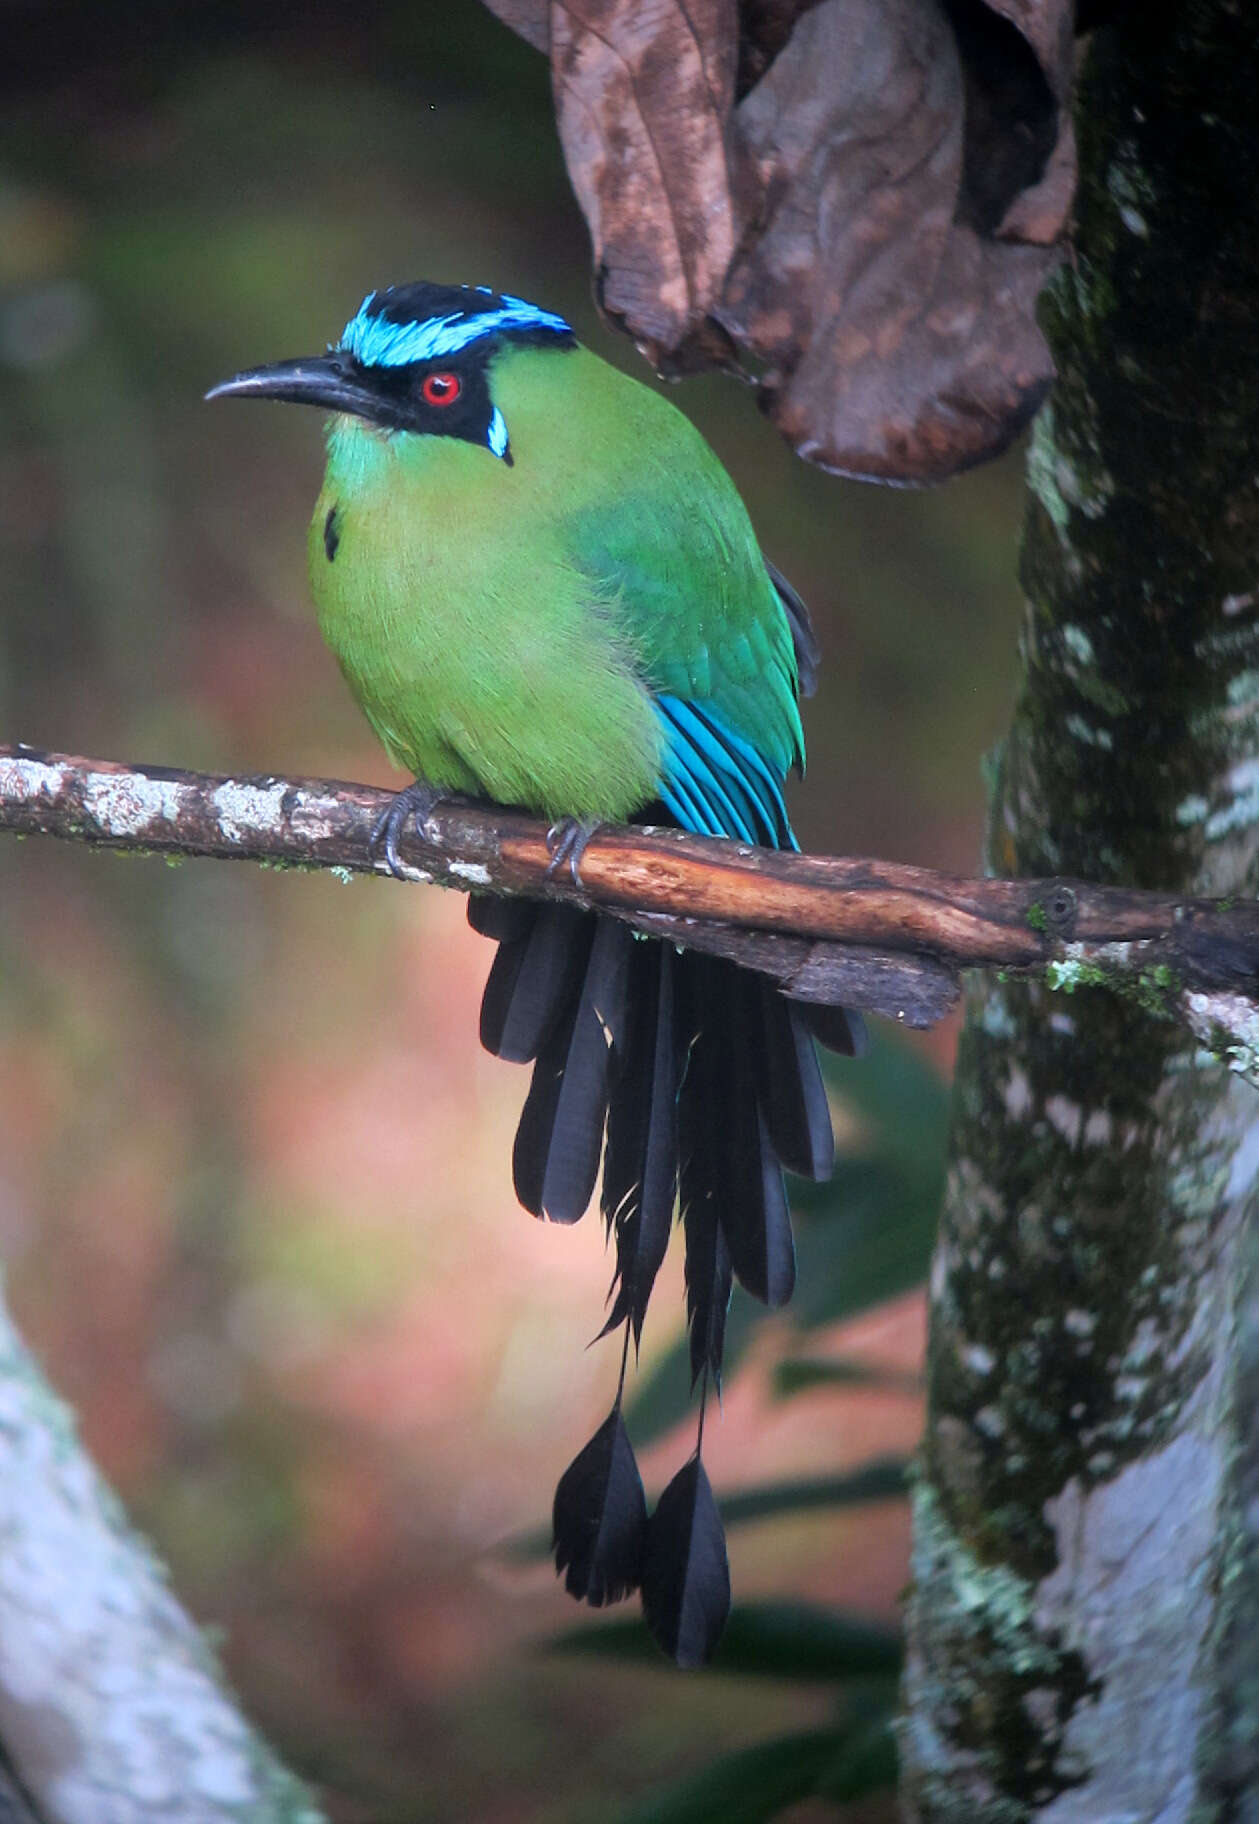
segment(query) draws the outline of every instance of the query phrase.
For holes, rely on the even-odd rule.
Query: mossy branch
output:
[[[431,842],[409,832],[399,847],[410,878],[460,889],[546,897],[612,912],[644,933],[733,958],[770,976],[797,998],[850,1004],[917,1026],[931,1025],[954,1004],[959,970],[977,968],[1039,973],[1057,990],[1102,984],[1191,1024],[1207,1044],[1249,1072],[1259,1051],[1259,904],[1106,888],[1072,880],[973,879],[875,860],[781,853],[659,829],[617,827],[599,831],[584,854],[577,883],[565,868],[552,874],[545,825],[523,814],[452,798],[434,811]],[[369,851],[370,832],[390,794],[361,784],[269,776],[232,778],[50,754],[16,744],[0,748],[0,829],[19,835],[43,834],[136,852],[251,860],[274,866],[381,872]]]

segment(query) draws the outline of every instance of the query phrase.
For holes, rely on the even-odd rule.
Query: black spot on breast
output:
[[[337,524],[338,505],[334,504],[329,510],[326,516],[323,529],[323,540],[326,556],[329,563],[334,560],[339,546],[340,536]]]

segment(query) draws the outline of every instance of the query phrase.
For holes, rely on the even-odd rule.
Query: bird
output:
[[[392,763],[412,776],[372,831],[373,855],[401,873],[397,844],[409,821],[423,833],[438,800],[458,793],[548,818],[554,863],[574,869],[599,825],[639,821],[776,849],[797,847],[783,796],[788,773],[805,765],[799,697],[813,689],[820,652],[804,602],[763,553],[735,484],[698,430],[668,399],[587,349],[563,315],[489,287],[419,281],[371,291],[326,353],[247,369],[206,394],[305,403],[327,412],[327,464],[307,543],[319,629]],[[611,1414],[559,1480],[553,1508],[554,1562],[570,1594],[596,1608],[638,1591],[650,1634],[680,1667],[707,1663],[723,1631],[732,1600],[724,1530],[701,1455],[708,1394],[720,1394],[726,1312],[734,1279],[770,1308],[791,1297],[796,1262],[783,1168],[818,1182],[833,1169],[833,1128],[815,1043],[851,1057],[865,1048],[861,1017],[842,1008],[795,1001],[733,962],[637,934],[615,917],[556,902],[471,895],[470,925],[498,945],[483,993],[479,1037],[493,1055],[533,1067],[513,1150],[514,1189],[526,1211],[564,1225],[579,1220],[597,1188],[616,1263],[602,1336],[621,1335],[620,1369]],[[676,1215],[683,1232],[692,1389],[700,1388],[696,1447],[650,1511],[622,1412],[631,1343],[635,1352]]]

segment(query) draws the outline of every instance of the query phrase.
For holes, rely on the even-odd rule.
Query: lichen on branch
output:
[[[1259,903],[1233,898],[1223,901],[1101,887],[1083,881],[971,879],[878,860],[784,853],[643,826],[602,828],[583,853],[579,878],[554,866],[544,824],[522,813],[451,797],[437,806],[425,837],[408,831],[400,845],[406,878],[465,891],[552,898],[611,913],[648,935],[730,958],[765,974],[796,999],[851,1005],[914,1026],[930,1026],[955,1004],[960,970],[983,969],[1035,975],[1065,993],[1096,984],[1165,1017],[1186,1022],[1234,1069],[1251,1071],[1259,1013]],[[0,832],[47,835],[130,851],[255,861],[270,866],[331,869],[346,875],[389,871],[371,849],[371,830],[391,795],[378,788],[317,779],[229,778],[160,767],[134,767],[9,745],[0,749]]]

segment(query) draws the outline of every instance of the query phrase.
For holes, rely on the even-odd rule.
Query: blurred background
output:
[[[727,1515],[739,1612],[718,1670],[684,1678],[647,1654],[631,1619],[578,1612],[535,1547],[557,1476],[606,1412],[616,1375],[615,1344],[588,1352],[612,1266],[595,1212],[575,1231],[535,1225],[513,1201],[509,1147],[527,1076],[479,1052],[475,1016],[491,948],[465,927],[462,899],[438,890],[0,842],[0,1253],[15,1314],[106,1473],[171,1565],[177,1589],[209,1625],[250,1712],[341,1819],[534,1821],[673,1816],[650,1796],[723,1755],[789,1735],[816,1743],[893,1688],[897,1598],[908,1573],[903,1468],[919,1433],[923,1278],[939,1191],[953,1034],[878,1033],[870,1061],[831,1074],[844,1159],[834,1187],[798,1198],[802,1277],[792,1310],[751,1327],[735,1312],[736,1363],[705,1456]],[[306,599],[304,536],[323,461],[314,414],[200,400],[206,387],[245,365],[323,348],[371,287],[419,277],[503,286],[566,313],[596,350],[647,379],[633,350],[601,329],[590,302],[588,244],[554,138],[546,64],[471,0],[372,8],[10,4],[0,97],[0,738],[104,757],[223,771],[313,773],[398,785],[320,643]],[[737,478],[767,550],[811,603],[826,653],[821,690],[806,711],[811,767],[791,806],[804,846],[974,870],[982,819],[981,759],[1005,727],[1015,674],[1018,455],[929,495],[875,490],[813,473],[786,452],[736,383],[705,378],[673,390]],[[654,1300],[630,1422],[651,1492],[692,1448],[680,1370],[681,1280],[676,1259]],[[834,1815],[815,1797],[789,1811],[800,1820]]]

